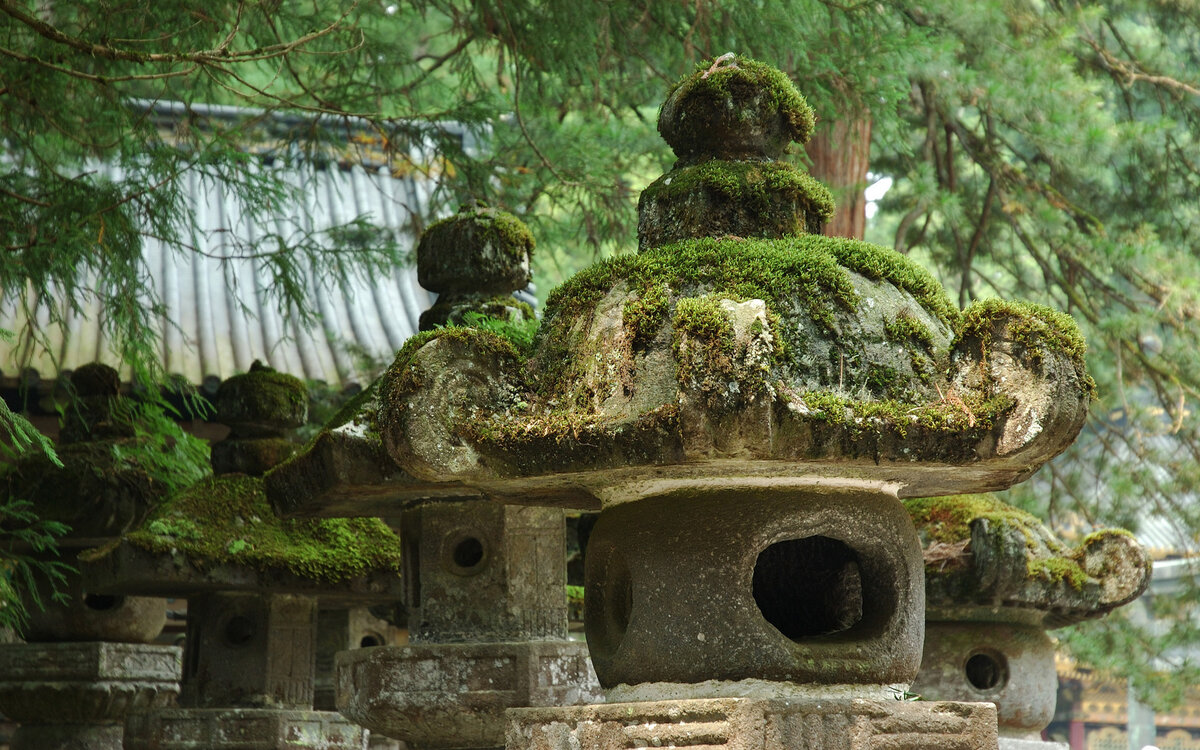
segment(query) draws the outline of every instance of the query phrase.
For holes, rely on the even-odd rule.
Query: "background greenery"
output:
[[[0,0],[0,290],[7,304],[29,289],[58,317],[91,295],[103,299],[108,331],[147,382],[160,378],[148,322],[159,310],[147,297],[139,243],[152,233],[194,252],[176,181],[189,170],[236,184],[246,212],[268,212],[288,191],[268,175],[241,168],[251,158],[241,146],[272,109],[320,116],[284,134],[302,155],[325,154],[351,124],[369,123],[371,134],[353,143],[399,172],[419,170],[440,184],[431,213],[473,196],[525,216],[538,238],[537,277],[542,293],[594,259],[634,249],[637,192],[673,161],[653,126],[666,87],[701,60],[731,50],[779,65],[793,76],[827,128],[843,122],[871,122],[870,170],[894,181],[867,236],[927,262],[959,303],[995,295],[1045,303],[1075,315],[1090,342],[1088,364],[1101,389],[1082,439],[1009,498],[1060,525],[1116,524],[1134,528],[1150,513],[1173,520],[1183,541],[1195,544],[1200,524],[1200,425],[1195,408],[1200,392],[1198,208],[1200,194],[1200,5],[1192,0],[1061,2],[1055,0],[763,1],[368,0],[357,2],[142,0]],[[1197,642],[1192,596],[1156,604],[1165,627],[1153,634],[1118,616],[1076,630],[1065,639],[1077,654],[1104,668],[1131,671],[1144,695],[1159,706],[1172,703],[1200,672],[1183,646]],[[306,311],[297,270],[314,262],[345,271],[396,262],[404,251],[362,217],[345,231],[231,250],[271,260],[279,304]],[[259,107],[263,113],[220,127],[191,127],[185,118],[166,142],[137,99]],[[484,148],[470,154],[438,125],[451,120],[478,131]],[[88,167],[100,159],[123,166],[123,180],[100,180]],[[21,428],[0,412],[11,434]]]

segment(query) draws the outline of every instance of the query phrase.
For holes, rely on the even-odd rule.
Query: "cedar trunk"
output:
[[[864,193],[869,162],[871,123],[869,115],[865,114],[859,118],[833,121],[818,129],[806,146],[807,154],[811,161],[810,171],[813,177],[825,184],[833,193],[836,203],[835,213],[824,229],[824,235],[862,239],[865,231],[865,211],[866,201]]]

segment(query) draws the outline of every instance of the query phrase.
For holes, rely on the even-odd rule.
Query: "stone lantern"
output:
[[[1103,615],[1137,598],[1150,583],[1150,559],[1132,535],[1120,530],[1103,530],[1089,535],[1074,549],[1060,541],[1035,517],[986,495],[911,500],[906,502],[922,540],[926,565],[926,637],[921,670],[910,689],[924,697],[939,700],[986,700],[997,704],[1001,748],[1005,750],[1033,750],[1066,746],[1040,741],[1040,733],[1054,717],[1057,686],[1053,642],[1045,631]]]
[[[497,504],[468,491],[433,501],[418,494],[388,513],[399,516],[404,546],[409,645],[345,651],[337,656],[338,706],[342,713],[378,733],[401,739],[412,748],[488,748],[503,745],[506,707],[571,704],[600,698],[584,644],[567,640],[565,581],[565,522],[561,508]],[[424,340],[458,335],[474,315],[515,326],[532,319],[532,311],[510,295],[528,284],[533,241],[525,225],[513,215],[485,207],[466,206],[455,215],[430,227],[421,239],[416,253],[421,284],[441,294],[436,305],[421,317],[422,332],[405,348],[414,349]],[[287,483],[338,481],[346,472],[322,463],[324,447],[349,435],[367,435],[379,463],[391,463],[373,431],[372,413],[378,406],[374,388],[365,395],[348,423],[329,425],[311,452],[273,474],[267,486],[278,497],[306,497],[303,487],[298,494]],[[376,497],[388,491],[386,480],[378,476],[361,480],[372,489],[350,492],[352,497]],[[473,362],[455,364],[469,380]],[[430,410],[455,407],[439,402],[423,405]]]
[[[77,573],[68,572],[66,582],[67,603],[51,602],[48,587],[38,593],[44,609],[26,595],[31,618],[23,635],[28,642],[0,645],[0,712],[21,723],[12,740],[12,750],[42,750],[63,747],[110,750],[121,748],[126,713],[170,705],[179,691],[179,648],[151,643],[165,624],[166,608],[162,599],[109,595],[87,588]],[[66,412],[58,449],[61,468],[42,455],[21,460],[3,480],[8,497],[30,501],[42,518],[68,524],[72,530],[58,541],[61,559],[69,564],[81,549],[113,540],[145,517],[161,501],[164,488],[150,473],[155,448],[136,432],[137,416],[130,402],[119,395],[119,373],[104,364],[81,366],[70,378],[77,398]]]
[[[996,746],[996,716],[990,704],[897,701],[920,666],[925,610],[921,545],[901,499],[1001,489],[1024,479],[1073,440],[1085,419],[1091,390],[1078,329],[1070,318],[1042,307],[993,301],[957,310],[934,279],[904,256],[876,245],[815,235],[833,207],[827,190],[781,158],[788,144],[809,137],[813,113],[785,75],[761,63],[730,55],[707,63],[674,87],[662,109],[658,127],[680,160],[641,195],[638,251],[587,268],[551,294],[531,350],[484,328],[442,329],[405,346],[356,417],[311,447],[309,471],[272,474],[271,501],[284,514],[342,514],[468,495],[503,503],[599,510],[586,561],[586,625],[589,649],[608,704],[511,709],[507,743],[509,750],[746,743],[767,747],[852,748],[884,746],[980,748]]]
[[[304,422],[308,397],[301,381],[256,364],[250,372],[225,381],[216,395],[217,418],[233,428],[230,439],[213,447],[214,475],[169,498],[118,542],[82,555],[84,579],[92,590],[118,595],[135,593],[188,598],[188,618],[179,706],[129,714],[124,745],[129,750],[183,750],[193,748],[252,750],[365,750],[367,734],[334,712],[313,710],[318,606],[333,608],[398,600],[400,593],[400,546],[394,532],[379,520],[280,521],[267,504],[258,475],[289,453],[286,432]]]

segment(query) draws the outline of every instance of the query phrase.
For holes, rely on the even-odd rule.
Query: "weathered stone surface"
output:
[[[301,426],[306,422],[308,403],[307,389],[299,379],[264,366],[256,360],[249,372],[228,378],[219,386],[215,399],[218,421],[232,427],[238,436],[275,435],[284,430]]]
[[[504,211],[476,205],[464,205],[455,215],[429,226],[422,235],[417,248],[418,282],[425,288],[440,294],[477,293],[509,294],[528,285],[531,277],[530,262],[534,241],[527,228],[518,218]]]
[[[995,621],[963,622],[927,621],[922,668],[909,690],[930,700],[987,701],[997,704],[1000,735],[1040,741],[1040,732],[1053,718],[1058,684],[1054,664],[1054,644],[1038,624]]]
[[[1003,488],[1023,479],[1072,441],[1087,412],[1090,391],[1078,352],[1062,343],[1065,334],[1043,310],[981,310],[988,329],[962,328],[954,339],[955,315],[943,295],[915,282],[892,283],[886,274],[927,276],[882,249],[826,238],[780,240],[778,245],[722,240],[662,249],[615,261],[578,277],[548,303],[537,354],[526,364],[497,337],[471,329],[445,329],[418,347],[404,350],[381,384],[378,414],[367,414],[400,472],[421,481],[377,489],[401,504],[431,495],[428,485],[441,483],[445,494],[481,492],[506,501],[593,506],[625,491],[630,479],[652,473],[663,481],[706,477],[824,477],[895,484],[901,498]],[[741,351],[734,322],[719,301],[739,297],[763,300],[767,325],[756,326],[775,346],[766,370],[737,369]],[[326,497],[284,499],[293,512],[320,513]],[[745,286],[765,262],[778,276],[749,295]],[[713,356],[696,362],[680,344],[690,338],[710,346]],[[813,267],[825,268],[829,288],[810,282]],[[754,408],[730,410],[726,404],[746,401],[754,393]],[[700,387],[704,382],[724,383],[724,394]],[[842,293],[852,309],[836,301]]]
[[[168,709],[130,715],[125,728],[125,750],[367,750],[367,732],[335,713],[311,711],[230,708],[226,709]]]
[[[316,647],[317,603],[315,597],[272,594],[223,593],[189,597],[188,629],[180,702],[181,706],[198,708],[239,707],[310,709],[313,701]]]
[[[1015,612],[1014,617],[1033,617],[1047,629],[1101,616],[1137,598],[1150,583],[1151,561],[1132,534],[1119,530],[1103,530],[1089,535],[1074,549],[1056,538],[1038,518],[984,495],[913,500],[907,503],[925,547],[927,594],[932,619],[999,620],[1008,619],[999,609]]]
[[[24,639],[31,642],[78,641],[105,641],[127,643],[147,643],[153,641],[166,623],[166,605],[162,599],[132,596],[97,594],[86,588],[79,573],[68,573],[66,584],[59,587],[69,598],[66,604],[52,602],[48,582],[39,579],[38,596],[44,607],[26,599],[29,621],[24,633]]]
[[[503,642],[527,640],[564,640],[567,633],[565,586],[565,526],[561,509],[509,506],[485,501],[426,504],[401,516],[402,541],[422,562],[406,569],[410,577],[410,591],[420,591],[415,601],[407,602],[411,642]]]
[[[178,693],[179,648],[171,646],[98,642],[8,644],[0,646],[0,712],[23,725],[96,724],[120,722],[127,713],[171,704]]]
[[[260,476],[289,458],[300,449],[300,445],[286,438],[268,438],[250,439],[226,439],[213,444],[211,451],[211,460],[214,473],[219,474],[240,473],[252,476]]]
[[[122,750],[123,727],[122,723],[84,724],[62,723],[56,722],[51,725],[21,725],[14,734],[8,750]]]
[[[801,683],[908,683],[916,674],[920,656],[924,603],[919,545],[898,501],[885,495],[844,491],[785,491],[765,485],[761,489],[679,492],[604,510],[590,537],[587,558],[586,623],[590,650],[601,684],[660,682],[692,683],[753,678]]]
[[[404,647],[367,648],[337,654],[338,706],[343,715],[379,734],[404,740],[410,748],[486,748],[504,745],[505,710],[513,707],[572,705],[600,700],[599,686],[592,673],[585,644],[567,641],[506,643],[414,644]]]
[[[512,709],[506,736],[506,750],[629,750],[647,747],[722,747],[737,750],[994,750],[997,746],[995,708],[987,703],[962,703],[838,700],[787,701],[730,698],[611,704],[584,707]]]

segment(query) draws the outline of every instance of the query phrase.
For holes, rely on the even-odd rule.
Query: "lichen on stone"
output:
[[[162,503],[141,526],[124,537],[129,544],[154,553],[186,555],[188,562],[199,567],[218,564],[242,565],[260,571],[281,569],[310,580],[325,582],[343,581],[382,570],[399,572],[401,563],[400,539],[380,519],[279,519],[268,504],[261,479],[239,475],[208,478]]]

